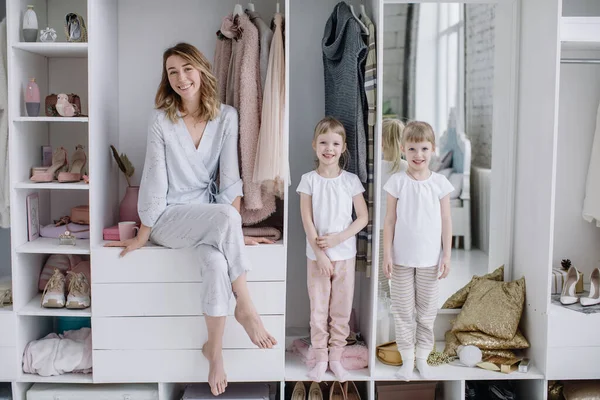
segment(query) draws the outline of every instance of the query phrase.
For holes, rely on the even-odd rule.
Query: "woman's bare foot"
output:
[[[234,314],[236,319],[245,329],[252,342],[260,348],[271,348],[278,343],[277,342],[274,337],[267,332],[258,314],[251,303],[242,301],[238,299]]]
[[[224,368],[222,353],[222,348],[212,345],[208,342],[206,342],[202,349],[203,354],[209,362],[209,371],[208,382],[210,386],[212,394],[216,396],[223,394],[227,385],[227,380]]]

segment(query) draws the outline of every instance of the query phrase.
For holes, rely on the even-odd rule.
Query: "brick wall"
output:
[[[491,169],[493,98],[494,61],[494,36],[495,5],[485,4],[467,4],[465,10],[466,27],[465,32],[465,80],[466,132],[471,141],[472,147],[472,165]]]

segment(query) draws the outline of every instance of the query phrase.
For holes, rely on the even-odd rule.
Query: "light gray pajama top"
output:
[[[140,185],[138,204],[138,212],[142,223],[151,228],[169,205],[218,203],[223,204],[231,204],[237,196],[243,196],[238,163],[238,120],[236,108],[222,104],[219,115],[213,120],[208,122],[197,150],[183,120],[173,123],[168,119],[164,111],[155,110],[149,125],[145,163]],[[217,171],[219,171],[219,185],[217,190]]]

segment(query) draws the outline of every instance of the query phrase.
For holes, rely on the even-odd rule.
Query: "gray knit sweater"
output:
[[[354,17],[348,5],[342,1],[336,5],[333,12],[327,21],[322,42],[325,89],[325,114],[337,118],[345,127],[350,158],[347,168],[348,171],[357,174],[362,182],[367,182],[367,148],[365,128],[365,110],[367,109],[366,98],[360,91],[364,91],[364,67],[368,49],[362,37],[361,27]]]

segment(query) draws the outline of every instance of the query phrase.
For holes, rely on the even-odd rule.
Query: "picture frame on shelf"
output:
[[[26,198],[27,215],[28,233],[28,240],[31,241],[36,240],[39,236],[40,231],[39,216],[39,196],[37,192],[29,194]]]

